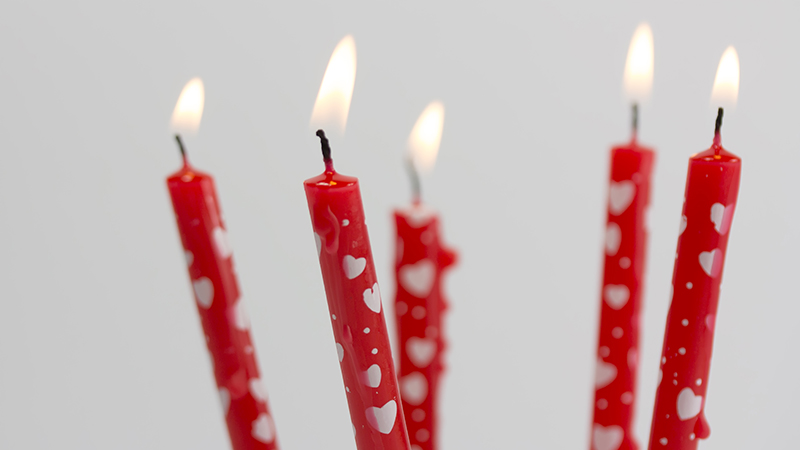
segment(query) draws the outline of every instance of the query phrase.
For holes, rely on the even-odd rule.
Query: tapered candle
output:
[[[440,143],[444,116],[443,104],[433,101],[420,116],[410,135],[408,168],[411,175],[413,192],[411,205],[394,211],[396,229],[395,268],[396,286],[395,309],[398,337],[400,384],[403,407],[413,450],[436,450],[439,446],[438,424],[440,383],[445,366],[443,357],[446,344],[443,316],[447,306],[443,290],[443,274],[456,262],[456,253],[444,244],[441,234],[441,223],[438,213],[422,203],[418,169],[432,169]]]
[[[627,144],[612,148],[610,156],[610,181],[607,207],[603,281],[600,296],[600,318],[595,383],[595,395],[591,443],[592,450],[629,450],[638,448],[633,435],[633,425],[639,358],[640,315],[641,311],[647,242],[646,215],[649,206],[651,177],[655,154],[652,149],[642,146],[637,142],[638,106],[634,102],[631,141]],[[653,45],[652,34],[647,24],[642,24],[637,29],[631,41],[625,72],[625,85],[629,96],[636,101],[644,99],[649,93],[653,74]]]
[[[212,177],[196,170],[190,165],[180,136],[176,136],[183,159],[183,167],[168,177],[167,183],[172,202],[206,344],[213,363],[213,371],[233,450],[278,450],[275,427],[267,402],[266,391],[260,379],[254,346],[249,332],[250,323],[245,311],[233,266],[232,253]],[[202,113],[204,96],[202,82],[197,78],[188,83],[179,100],[173,116],[173,129],[197,129]]]
[[[714,334],[714,330],[726,251],[738,194],[742,159],[722,148],[721,133],[723,109],[719,107],[713,143],[709,149],[690,157],[672,284],[671,303],[667,319],[649,445],[649,449],[692,450],[697,448],[699,439],[706,439],[711,432],[704,413]],[[739,66],[735,50],[731,46],[722,57],[714,89],[714,99],[721,90],[728,90],[734,102],[738,94]]]

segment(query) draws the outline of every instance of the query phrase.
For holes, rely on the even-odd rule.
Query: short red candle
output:
[[[404,412],[413,450],[434,450],[438,448],[438,398],[440,381],[444,368],[443,354],[446,347],[445,334],[443,328],[443,315],[448,306],[443,293],[442,278],[445,271],[455,263],[457,254],[443,244],[440,233],[440,221],[437,214],[416,201],[411,207],[394,211],[397,232],[395,272],[397,284],[395,307],[398,333],[400,384]]]
[[[639,340],[647,241],[646,217],[649,204],[651,175],[655,154],[653,150],[638,145],[635,132],[630,144],[613,148],[610,155],[611,162],[605,247],[604,270],[601,298],[597,361],[595,377],[595,394],[591,450],[617,449],[626,450],[638,448],[633,436],[633,422],[639,359]]]
[[[704,412],[718,301],[729,234],[738,195],[741,167],[741,158],[728,152],[721,146],[719,134],[722,112],[720,108],[714,143],[711,148],[690,158],[672,285],[672,300],[667,319],[649,446],[649,450],[664,449],[695,450],[699,440],[709,436],[710,431]]]
[[[173,205],[197,306],[207,345],[213,364],[213,369],[233,450],[278,450],[275,428],[267,403],[267,394],[261,382],[254,349],[249,330],[250,324],[240,298],[240,293],[233,266],[232,253],[222,219],[213,178],[192,168],[184,156],[184,166],[168,178],[167,182]]]
[[[409,450],[409,443],[383,311],[357,178],[341,175],[334,171],[327,140],[321,130],[318,134],[322,140],[326,166],[325,172],[304,182],[333,329],[336,345],[357,446],[358,450]]]

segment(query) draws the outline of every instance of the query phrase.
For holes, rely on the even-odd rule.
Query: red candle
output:
[[[220,207],[212,177],[197,171],[189,165],[180,138],[176,135],[183,155],[183,168],[168,177],[167,182],[186,259],[190,279],[208,350],[211,356],[214,374],[233,450],[278,450],[275,427],[267,402],[267,395],[260,379],[253,343],[249,331],[250,325],[241,297],[233,266],[232,252],[221,216]],[[202,94],[202,85],[198,78],[187,84],[175,112],[188,102],[184,95]],[[199,106],[202,112],[202,97]]]
[[[720,140],[722,111],[720,107],[712,148],[690,157],[672,286],[672,300],[667,318],[650,439],[649,449],[697,449],[698,440],[709,437],[710,430],[704,414],[716,315],[727,245],[738,193],[741,168],[741,159],[723,149]],[[736,79],[738,87],[738,59],[736,65]]]
[[[600,297],[600,318],[595,383],[594,413],[590,448],[594,450],[627,450],[639,448],[633,436],[633,423],[639,360],[639,340],[647,241],[646,217],[649,204],[651,176],[655,152],[637,143],[638,106],[633,104],[633,135],[629,144],[612,148],[610,155],[610,181],[607,212],[603,282]],[[648,92],[652,77],[652,35],[646,23],[637,29],[631,42],[626,70],[626,86],[644,87]],[[642,81],[642,71],[649,75],[649,80]],[[637,69],[640,73],[638,78],[630,74]]]
[[[337,354],[342,374],[357,446],[358,450],[409,450],[409,443],[383,311],[380,289],[377,282],[359,186],[357,178],[341,175],[334,170],[327,139],[320,129],[316,134],[321,138],[326,170],[319,176],[306,180],[304,184],[336,343]]]
[[[396,289],[395,308],[398,337],[400,384],[403,407],[413,450],[435,450],[438,446],[438,397],[441,378],[445,367],[443,357],[446,346],[443,318],[447,305],[443,292],[442,277],[444,272],[457,261],[455,252],[446,247],[441,239],[440,220],[437,213],[423,204],[420,198],[420,186],[417,168],[432,169],[440,143],[444,116],[443,104],[433,101],[421,114],[409,138],[409,166],[414,193],[412,205],[394,212],[397,233],[395,269]]]

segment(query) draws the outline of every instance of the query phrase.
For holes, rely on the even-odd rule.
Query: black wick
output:
[[[185,149],[184,144],[180,135],[176,133],[175,138],[178,144],[181,155],[183,159],[186,159],[186,153]]]
[[[715,128],[715,135],[719,135],[721,130],[723,115],[723,109],[721,106],[718,110],[718,114],[716,119]]]
[[[638,104],[633,102],[632,107],[632,131],[634,135],[638,132],[639,112]]]
[[[326,138],[325,133],[322,129],[318,129],[315,135],[320,138],[322,154],[323,154],[323,161],[327,162],[331,161],[331,150],[327,136]]]
[[[412,195],[413,200],[416,201],[420,200],[421,196],[421,185],[418,171],[412,157],[409,155],[406,160],[406,166],[411,183]]]

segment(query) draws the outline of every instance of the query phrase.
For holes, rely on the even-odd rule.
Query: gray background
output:
[[[301,181],[322,171],[317,142],[307,123],[331,50],[346,33],[353,33],[358,47],[358,71],[346,138],[332,142],[338,170],[361,178],[372,243],[388,307],[393,294],[390,208],[408,202],[409,186],[401,165],[405,140],[419,113],[435,97],[448,108],[437,169],[424,180],[425,197],[443,214],[446,237],[463,257],[446,285],[453,304],[447,324],[451,343],[441,419],[444,449],[575,449],[588,448],[609,146],[628,139],[629,113],[620,90],[629,39],[640,20],[650,21],[656,42],[653,100],[642,109],[641,139],[657,148],[637,430],[643,442],[648,434],[688,156],[711,145],[714,111],[708,102],[718,60],[728,44],[736,45],[742,64],[739,107],[725,118],[723,143],[744,159],[742,186],[727,257],[707,411],[713,434],[703,449],[798,447],[798,250],[799,87],[797,2],[597,2],[593,1],[481,2],[227,2],[29,2],[5,0],[0,8],[0,443],[3,449],[222,449],[228,444],[164,180],[180,163],[167,123],[181,88],[193,75],[204,78],[207,107],[199,135],[187,142],[195,165],[215,175],[280,440],[284,449],[354,449],[354,445]]]

